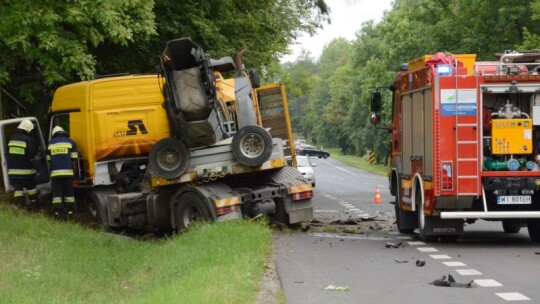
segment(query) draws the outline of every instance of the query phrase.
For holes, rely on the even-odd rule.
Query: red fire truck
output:
[[[392,85],[392,115],[389,129],[391,133],[391,171],[389,175],[390,193],[396,197],[395,208],[397,225],[400,232],[411,233],[417,228],[422,241],[455,241],[463,231],[464,224],[480,220],[501,221],[505,233],[517,233],[526,224],[532,242],[540,242],[540,53],[505,52],[496,55],[497,61],[477,62],[475,53],[455,55],[440,53],[420,57],[409,62],[407,68],[397,74]],[[372,94],[371,108],[373,124],[380,123],[381,93],[377,91]]]

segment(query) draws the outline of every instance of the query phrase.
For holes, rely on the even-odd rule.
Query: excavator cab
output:
[[[243,65],[238,57],[236,64],[229,56],[218,60],[211,59],[202,49],[189,38],[180,38],[168,42],[161,58],[161,64],[166,82],[164,86],[165,106],[173,137],[164,139],[156,143],[149,156],[150,165],[159,176],[170,179],[179,177],[188,169],[191,157],[190,150],[220,144],[230,144],[232,153],[236,160],[247,166],[258,167],[270,158],[272,151],[272,139],[268,131],[258,125],[252,95],[252,86],[248,75],[242,72]],[[222,72],[228,72],[236,70],[235,78],[227,83],[231,90],[229,104],[221,97],[223,88],[217,85]],[[232,142],[224,143],[231,136]]]

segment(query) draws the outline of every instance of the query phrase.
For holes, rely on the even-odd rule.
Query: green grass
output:
[[[343,155],[338,148],[324,148],[331,153],[331,157],[344,163],[351,166],[362,169],[371,173],[383,176],[387,176],[387,172],[391,169],[389,167],[379,164],[370,164],[365,156],[361,157],[352,155]]]
[[[82,227],[76,224],[56,222],[43,215],[25,212],[0,202],[0,303],[254,303],[264,269],[265,258],[271,253],[271,232],[267,224],[244,221],[233,221],[195,226],[182,234],[157,241],[138,241],[115,236],[108,236],[102,232]]]

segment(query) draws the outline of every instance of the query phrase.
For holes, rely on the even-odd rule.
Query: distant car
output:
[[[315,175],[313,167],[317,166],[316,165],[316,164],[310,162],[307,156],[298,156],[296,157],[297,161],[297,168],[307,180],[311,182],[312,186],[315,187]]]
[[[303,146],[299,146],[295,147],[296,153],[299,155],[311,156],[315,156],[319,158],[323,158],[325,159],[329,157],[330,153],[326,151],[317,148],[309,145],[301,145]]]
[[[297,139],[296,141],[295,139],[294,145],[295,143],[295,147],[301,146],[306,144],[306,141],[302,139]]]

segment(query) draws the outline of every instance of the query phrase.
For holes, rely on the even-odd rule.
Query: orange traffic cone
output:
[[[373,202],[374,203],[382,203],[382,200],[381,199],[379,186],[377,186],[376,189],[375,196]]]

